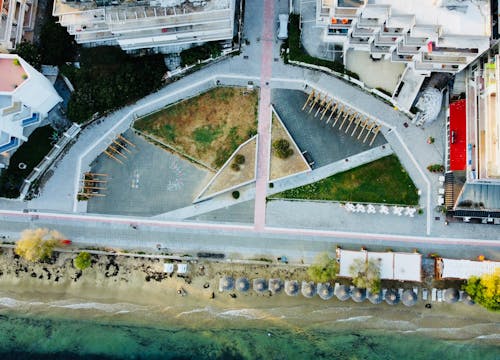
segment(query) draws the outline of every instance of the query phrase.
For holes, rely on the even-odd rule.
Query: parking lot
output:
[[[101,154],[92,165],[92,173],[106,174],[105,190],[99,192],[106,196],[91,198],[88,202],[88,213],[97,213],[149,216],[191,205],[194,198],[199,192],[212,174],[207,170],[203,169],[180,157],[150,143],[129,130],[123,136],[136,146],[130,146],[126,147],[132,152],[123,151],[124,157],[116,153],[111,154],[122,162],[121,163],[105,154]]]
[[[320,121],[319,117],[314,117],[315,112],[302,111],[302,107],[306,101],[308,95],[302,91],[281,89],[274,89],[272,92],[272,102],[283,122],[301,150],[309,152],[315,163],[313,168],[317,168],[342,159],[388,142],[380,133],[370,147],[369,142],[364,143],[351,136],[343,131],[325,124],[325,120]]]

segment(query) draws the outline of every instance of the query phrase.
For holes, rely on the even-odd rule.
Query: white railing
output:
[[[73,125],[64,133],[62,137],[54,146],[51,150],[37,166],[33,170],[25,180],[20,190],[20,199],[23,200],[25,199],[33,183],[38,180],[40,176],[44,174],[54,162],[57,158],[63,151],[68,144],[76,137],[81,130],[81,126],[73,122]]]

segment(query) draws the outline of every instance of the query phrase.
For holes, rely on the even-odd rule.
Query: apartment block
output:
[[[480,221],[484,223],[500,224],[500,99],[500,56],[497,48],[474,63],[466,70],[465,83],[465,98],[450,104],[448,120],[448,153],[446,164],[446,207],[450,210],[449,214],[466,222]]]
[[[174,47],[182,47],[190,44],[232,39],[234,30],[235,0],[145,0],[54,0],[53,15],[58,17],[61,25],[67,27],[69,34],[73,35],[78,43],[92,46],[101,45],[118,45],[124,50],[129,51],[148,48],[166,49]]]
[[[384,58],[396,62],[404,62],[420,73],[428,75],[432,72],[448,72],[455,73],[463,69],[490,46],[491,26],[490,4],[488,0],[478,1],[431,0],[317,0],[317,24],[324,26],[323,41],[338,43],[344,45],[344,55],[350,49],[369,51],[374,59]]]
[[[48,79],[46,78],[17,55],[9,54],[0,54],[0,155],[0,167],[4,167],[10,155],[27,139],[26,135],[30,129],[37,126],[47,117],[50,110],[63,100],[57,93]]]
[[[33,32],[36,14],[37,0],[0,0],[0,10],[1,14],[0,19],[0,48],[11,50],[15,48],[22,40],[25,33],[32,30]]]

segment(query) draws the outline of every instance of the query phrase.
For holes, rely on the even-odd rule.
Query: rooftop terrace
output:
[[[9,58],[2,58],[0,61],[0,92],[12,92],[18,87],[26,80],[27,76],[25,71],[22,66],[17,59]]]
[[[97,0],[93,1],[83,0],[80,1],[54,0],[53,15],[58,16],[64,14],[69,14],[83,12],[101,8],[112,9],[117,9],[130,8],[139,6],[144,7],[151,7],[163,9],[168,9],[170,15],[176,15],[203,12],[206,11],[226,9],[230,7],[232,1],[228,0],[206,0],[202,1],[184,0]]]

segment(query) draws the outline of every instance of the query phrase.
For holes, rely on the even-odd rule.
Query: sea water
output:
[[[500,334],[489,334],[465,340],[446,340],[429,337],[417,332],[381,329],[362,330],[367,317],[338,322],[343,327],[337,328],[335,323],[324,322],[321,326],[291,327],[255,319],[251,310],[223,315],[217,320],[203,321],[203,317],[212,317],[206,308],[180,316],[184,321],[184,325],[178,321],[178,316],[148,323],[155,316],[146,308],[127,308],[126,304],[110,305],[91,303],[76,304],[31,302],[29,307],[13,300],[3,298],[0,307],[0,359],[206,359],[425,359],[474,359],[487,360],[500,359]]]

